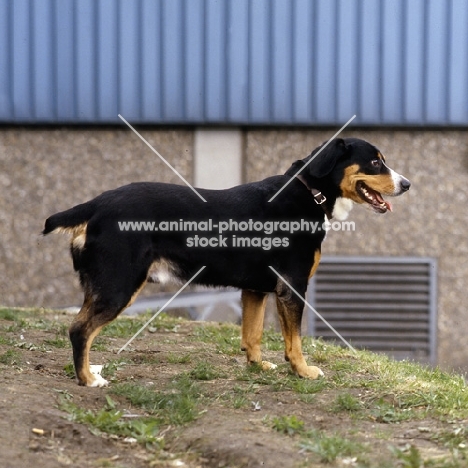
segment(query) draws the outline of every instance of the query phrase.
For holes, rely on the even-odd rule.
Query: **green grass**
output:
[[[271,423],[273,429],[279,432],[292,436],[298,434],[304,434],[304,421],[300,420],[296,415],[273,417]]]
[[[349,412],[356,412],[362,409],[362,404],[360,400],[356,397],[349,393],[343,393],[338,395],[337,394],[333,407],[333,411],[338,412],[342,411]]]
[[[2,364],[10,366],[14,365],[18,365],[22,362],[20,353],[16,350],[15,349],[11,349],[4,352],[6,353],[0,354],[0,364]]]
[[[167,356],[167,362],[171,364],[187,364],[191,362],[192,358],[190,354],[183,354],[169,353]]]
[[[447,468],[468,466],[468,425],[468,389],[463,376],[407,361],[397,362],[385,356],[362,351],[355,352],[318,340],[303,338],[303,347],[308,364],[322,367],[326,377],[315,380],[302,379],[293,374],[289,364],[283,362],[284,343],[281,335],[270,330],[265,331],[262,348],[269,352],[268,358],[279,364],[276,370],[263,371],[260,366],[245,366],[244,354],[240,349],[240,328],[231,324],[189,326],[180,320],[162,315],[151,324],[152,329],[165,332],[158,339],[158,343],[165,343],[164,351],[128,353],[125,359],[111,359],[103,369],[103,376],[112,382],[109,388],[98,390],[113,395],[102,408],[81,408],[68,396],[64,407],[72,418],[87,425],[97,434],[107,433],[122,437],[133,437],[145,446],[160,447],[162,442],[159,434],[169,430],[177,432],[182,426],[197,420],[201,414],[222,405],[225,411],[234,409],[248,418],[252,411],[252,402],[259,402],[265,427],[261,430],[274,432],[276,438],[283,436],[286,443],[291,443],[315,463],[335,463],[344,457],[357,458],[354,466],[371,467],[428,467]],[[67,326],[50,319],[40,311],[22,311],[1,308],[0,364],[22,366],[29,361],[28,353],[70,346],[66,334]],[[121,318],[111,324],[97,340],[93,350],[109,351],[117,339],[128,340],[150,316],[141,316],[136,318]],[[395,448],[388,444],[408,426],[415,427],[431,426],[431,432],[422,436],[442,453],[433,458],[415,438],[414,445]],[[150,377],[157,385],[148,385],[129,375],[126,366],[163,366],[163,373],[152,372]],[[15,341],[23,329],[43,330],[51,334],[33,343]],[[344,423],[321,430],[326,425],[315,427],[314,410],[320,409],[317,417],[327,422],[329,418]],[[190,351],[179,346],[181,337],[174,333],[184,326],[185,341],[191,341]],[[377,444],[382,452],[381,465],[375,465],[372,452]],[[123,408],[142,415],[134,420],[124,416]],[[73,364],[68,363],[63,370],[70,378],[74,378]],[[271,401],[298,405],[276,407]],[[358,430],[365,421],[366,439]]]
[[[321,431],[313,430],[308,433],[307,437],[302,440],[300,444],[301,449],[306,452],[312,452],[318,455],[321,462],[330,463],[334,461],[339,457],[348,457],[360,455],[366,451],[366,447],[363,445],[342,436],[336,433],[329,435]]]
[[[73,379],[75,378],[75,373],[74,364],[71,362],[66,363],[63,368],[65,374],[68,378]]]
[[[115,395],[124,398],[134,406],[142,409],[155,417],[161,424],[182,425],[195,420],[199,413],[197,406],[198,402],[201,397],[201,393],[199,388],[187,375],[182,374],[171,383],[166,391],[156,391],[150,387],[134,383],[125,383],[117,384],[111,388],[110,392]]]
[[[204,361],[200,361],[192,370],[189,374],[191,378],[196,380],[207,381],[216,379],[221,377],[223,375],[215,367],[208,362]]]
[[[0,320],[12,321],[16,321],[18,316],[18,311],[6,308],[0,308]]]
[[[128,419],[124,419],[123,412],[117,409],[117,404],[108,396],[106,396],[107,404],[102,408],[96,411],[81,408],[66,397],[61,397],[59,405],[60,410],[67,412],[70,420],[87,425],[94,435],[110,434],[124,438],[131,438],[146,446],[157,446],[159,449],[163,440],[158,436],[159,432],[159,426],[158,421],[153,418],[145,417]]]
[[[44,340],[44,344],[47,345],[51,346],[55,348],[66,348],[71,347],[70,345],[70,341],[67,339],[60,336],[56,336],[56,337],[52,339],[48,339]]]
[[[236,355],[241,354],[241,342],[239,329],[237,326],[229,324],[222,324],[218,326],[212,325],[202,325],[195,330],[195,339],[205,343],[214,344],[218,353],[226,355]]]

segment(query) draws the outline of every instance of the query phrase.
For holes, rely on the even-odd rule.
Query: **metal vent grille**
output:
[[[409,358],[424,362],[436,363],[436,260],[428,258],[335,257],[324,257],[308,288],[308,300],[326,320],[338,330],[353,346],[379,352],[387,353],[398,359]],[[337,340],[336,336],[322,321],[309,311],[308,316],[308,334],[327,340]]]

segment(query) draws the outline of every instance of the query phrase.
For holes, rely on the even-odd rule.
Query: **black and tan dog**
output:
[[[328,218],[344,219],[354,203],[367,204],[377,213],[384,213],[392,207],[381,195],[396,196],[410,189],[409,181],[388,167],[382,154],[372,145],[360,139],[334,139],[273,201],[269,201],[317,152],[319,148],[306,158],[295,162],[285,174],[224,190],[197,190],[206,200],[205,204],[189,187],[162,183],[135,183],[105,192],[92,200],[56,214],[47,219],[43,233],[64,232],[72,234],[71,249],[74,268],[79,274],[84,293],[84,304],[69,329],[78,384],[90,386],[101,386],[107,383],[101,376],[90,370],[89,353],[92,342],[102,328],[113,320],[130,305],[147,282],[159,282],[170,277],[184,283],[203,266],[207,266],[195,280],[197,284],[216,286],[232,286],[242,290],[242,347],[249,363],[261,363],[265,369],[274,365],[262,360],[260,348],[266,299],[269,292],[275,294],[285,347],[285,357],[299,376],[313,379],[322,374],[321,369],[307,365],[302,353],[300,331],[304,303],[268,266],[272,267],[304,298],[309,278],[314,274],[320,259],[321,245],[326,233],[324,229],[286,233],[280,230],[281,222],[304,220],[320,225]],[[169,231],[161,229],[123,230],[121,222],[175,222],[209,222],[216,226],[223,222],[240,223],[268,223],[277,229],[269,236],[278,240],[266,245],[244,242],[259,238],[259,232],[237,232],[210,245],[207,238],[214,233]],[[205,248],[194,243],[195,235],[205,236]],[[245,238],[242,247],[234,243],[235,234]]]

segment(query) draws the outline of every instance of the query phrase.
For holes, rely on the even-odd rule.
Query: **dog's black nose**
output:
[[[411,184],[409,180],[405,178],[401,178],[403,179],[400,182],[400,186],[402,191],[406,191],[410,189]]]

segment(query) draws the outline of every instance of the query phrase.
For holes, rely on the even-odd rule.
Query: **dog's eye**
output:
[[[379,168],[380,167],[382,163],[381,159],[375,159],[371,161],[371,165],[375,168]]]

